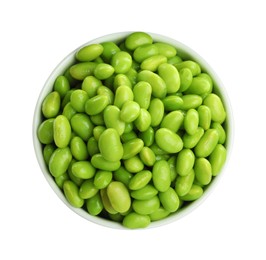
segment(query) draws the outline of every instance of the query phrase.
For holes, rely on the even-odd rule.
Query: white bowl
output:
[[[46,179],[51,187],[57,195],[69,208],[82,217],[90,221],[103,226],[120,229],[125,229],[121,224],[116,222],[99,217],[91,215],[81,208],[75,208],[70,205],[63,194],[54,181],[45,164],[42,152],[42,145],[39,141],[37,135],[37,130],[42,120],[41,109],[42,102],[48,93],[52,91],[54,82],[58,75],[62,75],[75,61],[75,54],[78,49],[89,44],[106,42],[107,41],[120,42],[133,32],[119,32],[112,34],[106,35],[90,41],[82,45],[72,52],[61,61],[48,78],[43,87],[38,99],[35,109],[33,123],[33,140],[36,156],[41,169]],[[165,42],[175,46],[180,56],[186,59],[191,59],[197,62],[201,65],[202,71],[207,72],[212,77],[214,84],[214,92],[218,93],[224,104],[227,114],[225,125],[227,136],[225,145],[227,150],[227,159],[221,173],[213,179],[211,183],[204,192],[201,198],[191,203],[187,206],[181,209],[175,213],[162,220],[153,222],[146,228],[152,228],[168,224],[185,216],[199,206],[209,195],[215,188],[225,170],[228,163],[232,148],[233,138],[233,118],[232,111],[229,99],[223,84],[209,64],[197,53],[182,43],[165,36],[148,32],[152,37],[155,42]]]

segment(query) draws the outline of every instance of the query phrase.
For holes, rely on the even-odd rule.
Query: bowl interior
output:
[[[73,207],[69,204],[61,190],[59,189],[48,170],[43,158],[42,151],[42,145],[39,141],[37,135],[37,130],[42,120],[41,108],[42,102],[46,95],[52,91],[54,82],[58,75],[63,74],[75,61],[75,54],[78,49],[89,44],[96,43],[100,43],[108,41],[112,41],[118,43],[125,39],[131,32],[120,32],[101,37],[88,42],[79,47],[63,59],[53,71],[45,83],[37,101],[34,114],[33,125],[33,140],[36,156],[41,169],[46,179],[51,187],[60,199],[73,211],[84,218],[94,223],[108,227],[120,229],[125,229],[122,225],[113,221],[90,215],[83,209]],[[166,42],[176,47],[178,55],[179,55],[184,59],[192,59],[200,64],[203,72],[207,72],[212,77],[214,84],[213,92],[217,93],[221,98],[224,104],[227,113],[227,117],[225,123],[225,128],[227,135],[226,143],[225,144],[227,151],[227,159],[221,173],[213,179],[210,185],[206,188],[202,197],[186,206],[162,220],[153,222],[147,227],[150,228],[157,227],[177,220],[184,216],[193,210],[203,202],[215,187],[225,169],[229,159],[231,151],[233,135],[233,126],[232,111],[229,99],[223,84],[214,71],[202,57],[190,48],[180,42],[162,35],[147,32],[153,37],[155,42]]]

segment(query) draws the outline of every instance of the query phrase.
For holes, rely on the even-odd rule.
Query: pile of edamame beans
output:
[[[133,32],[121,42],[105,42],[98,44],[91,44],[81,48],[76,53],[76,62],[62,75],[58,75],[54,83],[53,89],[42,102],[42,121],[38,128],[37,135],[43,146],[43,155],[47,168],[69,203],[74,207],[82,208],[90,214],[118,222],[128,228],[145,228],[152,222],[163,219],[201,197],[206,188],[221,170],[226,159],[226,129],[225,125],[226,111],[220,96],[213,91],[213,82],[211,76],[202,71],[201,65],[192,60],[183,60],[172,45],[162,42],[154,42],[152,37],[144,32]]]

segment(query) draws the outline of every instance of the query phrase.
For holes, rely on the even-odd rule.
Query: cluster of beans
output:
[[[54,82],[53,91],[46,96],[42,104],[43,120],[38,129],[38,137],[43,146],[43,155],[49,171],[71,205],[86,210],[89,214],[119,222],[129,228],[142,228],[148,226],[150,222],[162,219],[202,196],[204,190],[221,170],[226,158],[225,140],[227,135],[224,126],[226,113],[219,95],[214,93],[212,78],[206,73],[202,72],[199,64],[192,60],[182,60],[173,46],[162,42],[154,42],[151,36],[143,32],[133,32],[122,43],[106,42],[86,46],[77,51],[75,63],[63,75],[59,75]]]

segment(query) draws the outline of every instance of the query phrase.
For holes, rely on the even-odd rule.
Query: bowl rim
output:
[[[125,31],[123,32],[118,32],[105,35],[99,37],[88,41],[71,52],[56,66],[47,79],[42,88],[36,103],[33,118],[32,130],[33,142],[35,153],[38,163],[45,178],[52,189],[65,205],[80,216],[96,224],[114,229],[129,230],[119,223],[99,217],[91,215],[81,208],[76,208],[70,205],[60,189],[56,184],[53,178],[49,172],[43,158],[42,151],[42,144],[38,141],[37,132],[38,127],[41,122],[41,105],[45,96],[52,91],[54,82],[57,76],[64,73],[69,66],[75,62],[75,53],[81,48],[89,44],[98,43],[109,41],[119,42],[125,39],[130,34],[137,31]],[[186,45],[174,39],[164,35],[151,32],[146,32],[153,38],[154,42],[164,42],[173,45],[181,56],[192,59],[201,65],[202,71],[206,71],[212,78],[214,82],[214,87],[219,93],[227,113],[226,122],[227,127],[226,131],[227,137],[226,142],[227,156],[226,161],[220,173],[212,180],[211,184],[204,192],[203,196],[186,207],[185,207],[170,215],[164,219],[152,222],[144,229],[148,229],[166,225],[176,221],[182,218],[193,211],[207,199],[218,183],[226,170],[231,157],[234,137],[234,124],[232,108],[229,96],[221,80],[211,66],[195,51]]]

